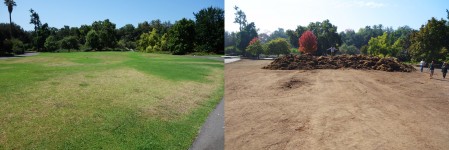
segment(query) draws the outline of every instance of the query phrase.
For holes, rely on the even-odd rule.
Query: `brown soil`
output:
[[[237,149],[447,149],[449,145],[449,95],[447,91],[449,87],[449,79],[442,80],[441,73],[437,72],[436,79],[429,79],[429,74],[417,72],[406,73],[369,70],[340,69],[300,70],[275,70],[259,69],[273,62],[264,60],[244,60],[225,65],[225,148],[230,150]]]
[[[347,68],[367,70],[379,70],[391,72],[395,71],[400,72],[409,72],[417,70],[413,66],[404,64],[400,62],[395,58],[382,58],[370,56],[362,55],[341,55],[330,57],[332,56],[323,56],[301,55],[286,55],[276,59],[270,64],[262,68],[265,69],[280,70],[300,70],[323,69],[332,69]]]

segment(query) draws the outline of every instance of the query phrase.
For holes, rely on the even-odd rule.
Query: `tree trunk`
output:
[[[11,13],[9,13],[10,27],[10,39],[12,39],[13,38],[12,33],[12,24]]]

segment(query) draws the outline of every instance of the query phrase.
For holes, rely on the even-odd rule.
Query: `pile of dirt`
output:
[[[275,59],[272,63],[267,66],[263,67],[263,69],[280,70],[300,70],[323,69],[333,69],[346,68],[372,70],[378,70],[392,72],[409,72],[417,70],[413,66],[401,63],[395,58],[383,58],[371,56],[361,55],[341,55],[330,57],[332,56],[324,56],[302,55],[292,55],[286,55]]]

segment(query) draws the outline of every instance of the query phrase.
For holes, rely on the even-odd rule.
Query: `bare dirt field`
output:
[[[410,73],[376,71],[347,69],[329,70],[266,70],[261,68],[269,64],[271,60],[244,60],[225,65],[225,149],[351,149],[449,149],[449,79],[442,80],[441,73],[436,71],[435,79],[429,79],[429,74],[417,71]]]

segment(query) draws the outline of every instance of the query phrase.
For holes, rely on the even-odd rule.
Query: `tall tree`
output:
[[[256,27],[254,23],[255,22],[251,22],[251,23],[244,27],[243,30],[237,33],[237,47],[242,53],[245,57],[247,55],[246,50],[246,48],[251,40],[256,37],[258,37],[258,35]]]
[[[38,36],[39,37],[38,31],[39,27],[40,29],[41,23],[38,13],[36,12],[32,9],[30,9],[31,16],[30,14],[31,19],[30,20],[30,24],[33,24],[34,26],[36,37],[35,42],[36,40],[36,47],[38,51],[39,49],[39,45],[37,41]]]
[[[224,35],[223,37],[224,29],[224,9],[218,8],[210,7],[205,9],[200,10],[198,13],[194,13],[196,20],[195,26],[196,42],[196,47],[197,51],[201,51],[211,53],[211,52],[220,54],[224,54]]]
[[[5,0],[4,4],[5,2],[5,4],[8,8],[9,15],[10,25],[10,38],[13,38],[12,31],[12,25],[13,27],[12,23],[11,14],[13,10],[13,7],[16,6],[16,2],[13,0]]]
[[[234,23],[238,23],[240,27],[240,31],[237,34],[237,41],[236,43],[237,49],[241,51],[243,56],[245,56],[247,55],[246,50],[246,48],[251,40],[258,36],[257,30],[254,22],[252,22],[248,24],[247,22],[245,13],[236,6],[234,8],[236,11],[235,15],[236,15]]]
[[[235,6],[234,8],[236,12],[235,14],[236,16],[234,23],[238,23],[239,24],[239,28],[241,32],[247,24],[246,16],[245,14],[239,7]]]
[[[173,54],[178,55],[186,54],[192,52],[193,52],[194,45],[195,31],[195,23],[194,21],[189,19],[184,18],[182,19],[175,22],[175,23],[170,29],[168,33],[168,38],[167,43],[168,49],[170,49]]]

